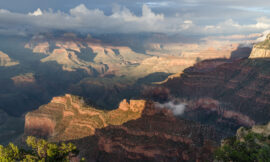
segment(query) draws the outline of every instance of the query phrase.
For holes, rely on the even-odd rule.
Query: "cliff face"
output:
[[[31,49],[33,53],[42,53],[48,56],[42,59],[41,58],[41,62],[50,62],[54,61],[61,65],[63,70],[67,71],[71,71],[82,70],[92,75],[108,73],[117,72],[123,68],[124,66],[128,66],[139,63],[146,58],[150,56],[134,52],[131,48],[124,46],[114,46],[105,44],[98,40],[91,38],[80,38],[73,34],[73,36],[67,35],[66,34],[57,37],[52,35],[44,35],[38,35],[33,37],[24,47]]]
[[[238,44],[231,44],[215,43],[210,47],[208,43],[206,44],[167,43],[161,44],[144,44],[143,47],[137,47],[137,45],[128,43],[129,41],[122,43],[117,42],[117,38],[113,42],[115,43],[109,43],[103,37],[103,41],[89,37],[85,38],[72,34],[72,36],[65,34],[56,36],[52,34],[41,34],[33,37],[25,46],[25,48],[31,49],[33,53],[41,53],[47,55],[45,58],[41,59],[41,62],[55,62],[61,66],[64,71],[74,71],[81,70],[93,75],[110,75],[123,76],[123,75],[136,78],[144,77],[152,73],[160,72],[171,73],[176,73],[186,68],[195,64],[199,60],[218,58],[228,58],[233,57],[233,53],[237,50],[241,49]],[[143,49],[144,52],[140,52],[135,49]],[[237,57],[244,57],[237,54]]]
[[[215,141],[219,141],[221,137],[213,128],[197,124],[193,122],[181,119],[175,117],[170,110],[166,109],[156,108],[155,103],[150,101],[140,100],[132,100],[128,101],[124,100],[119,104],[119,108],[109,111],[98,110],[84,105],[83,101],[78,97],[67,94],[65,96],[53,98],[49,104],[42,106],[37,110],[27,114],[25,118],[25,134],[30,135],[47,137],[52,141],[73,140],[81,151],[80,155],[88,160],[101,161],[142,161],[146,160],[153,161],[184,161],[203,161],[212,159],[212,153],[216,145]]]
[[[245,58],[236,60],[228,59],[219,59],[202,61],[192,67],[185,69],[183,73],[179,76],[170,78],[162,84],[164,88],[168,89],[173,97],[180,98],[185,98],[188,102],[188,107],[185,112],[184,117],[204,123],[213,125],[227,133],[233,134],[240,126],[245,126],[250,127],[256,124],[264,123],[270,121],[270,101],[269,103],[270,95],[270,61],[266,59],[270,43],[270,35],[268,35],[265,41],[255,45],[249,58]],[[255,52],[262,50],[264,54]]]
[[[254,45],[253,49],[249,58],[269,58],[270,56],[270,34],[269,34],[264,41]]]
[[[1,51],[0,52],[0,67],[3,66],[5,67],[17,65],[19,64],[19,62],[11,60],[11,58],[6,54]]]
[[[259,47],[254,46],[254,47],[251,54],[249,58],[269,58],[270,56],[270,49],[259,48]]]
[[[76,139],[92,135],[94,135],[96,129],[105,127],[109,125],[119,125],[127,121],[136,119],[140,117],[143,110],[146,102],[142,100],[130,100],[129,104],[126,100],[121,102],[119,108],[115,110],[109,111],[98,110],[88,106],[84,106],[84,101],[78,97],[67,94],[67,95],[60,97],[54,97],[49,104],[41,106],[38,110],[28,113],[25,118],[25,132],[27,135],[31,135],[47,137],[53,140],[69,140]]]
[[[270,134],[270,122],[267,123],[269,124],[263,125],[256,125],[252,127],[251,131],[255,133],[267,135],[265,136],[269,136]]]
[[[97,159],[100,161],[169,161],[211,161],[211,155],[216,143],[212,141],[218,139],[213,129],[188,121],[182,120],[169,115],[166,111],[161,112],[155,112],[147,113],[137,120],[130,121],[122,125],[114,126],[110,126],[97,131],[95,137],[99,140],[97,141],[98,149],[98,154]]]
[[[194,64],[196,60],[196,56],[191,59],[187,59],[182,57],[176,56],[171,57],[167,54],[164,56],[154,56],[150,54],[139,53],[135,51],[128,46],[120,46],[108,44],[96,39],[80,38],[75,35],[71,37],[63,36],[56,37],[45,35],[38,36],[34,36],[24,47],[31,49],[33,53],[41,53],[48,56],[40,60],[42,63],[55,61],[57,64],[61,65],[63,70],[68,71],[72,71],[81,70],[85,71],[89,74],[100,75],[109,75],[126,76],[138,78],[146,76],[152,73],[159,72],[174,73]]]
[[[21,87],[30,86],[36,83],[36,81],[33,73],[27,73],[19,75],[18,75],[11,78],[13,82],[17,87]]]
[[[242,142],[254,142],[253,145],[249,145],[253,147],[254,147],[254,143],[264,147],[270,144],[269,136],[270,134],[270,121],[268,124],[262,125],[255,125],[249,129],[242,127],[238,129],[235,136],[237,140],[241,141]],[[230,139],[224,139],[226,140],[222,140],[222,145],[226,144],[230,144],[227,142],[230,142]],[[254,133],[258,135],[256,136],[253,135],[253,138],[252,135],[250,135]],[[252,138],[247,138],[248,136]],[[256,148],[258,149],[257,146]]]
[[[198,63],[191,67],[186,69],[178,75],[173,76],[164,81],[159,83],[163,89],[167,89],[168,95],[173,98],[184,99],[187,103],[187,108],[183,116],[188,119],[195,120],[205,124],[210,124],[215,126],[226,134],[231,135],[241,126],[245,126],[250,127],[257,123],[264,123],[270,121],[270,111],[269,107],[270,91],[270,61],[263,57],[267,57],[270,47],[270,35],[268,35],[265,41],[255,45],[249,58],[235,59],[222,59],[206,60]],[[256,51],[263,51],[264,54],[256,53]]]
[[[62,69],[66,71],[76,71],[76,69],[80,69],[84,70],[89,74],[95,74],[95,72],[100,73],[104,72],[106,70],[106,66],[105,65],[97,64],[85,61],[78,58],[74,51],[70,51],[64,48],[59,48],[61,49],[54,49],[50,55],[48,57],[41,59],[41,62],[54,61],[55,61],[59,64],[62,65]]]

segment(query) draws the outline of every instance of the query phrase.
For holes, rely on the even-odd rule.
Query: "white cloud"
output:
[[[177,104],[171,101],[163,104],[157,103],[156,102],[156,107],[159,108],[165,108],[170,109],[173,113],[174,115],[179,116],[177,115],[182,115],[184,113],[186,106],[186,104],[182,103]]]
[[[190,20],[186,20],[182,23],[184,24],[181,24],[180,28],[183,28],[181,29],[186,30],[192,27],[193,26],[193,22]]]
[[[37,10],[32,13],[29,13],[29,15],[34,16],[39,16],[43,14],[43,13],[39,7]]]
[[[125,7],[119,6],[115,7],[110,15],[106,15],[101,9],[88,9],[83,3],[73,8],[67,13],[61,11],[45,10],[41,11],[40,7],[34,12],[26,14],[10,12],[10,11],[4,9],[0,9],[0,27],[1,31],[7,30],[8,32],[13,31],[11,33],[17,30],[19,33],[28,32],[42,32],[48,30],[69,30],[81,32],[110,33],[127,33],[150,32],[172,33],[197,34],[209,35],[214,34],[227,34],[255,32],[261,32],[270,28],[270,19],[266,17],[261,17],[255,20],[255,23],[251,24],[242,24],[230,18],[225,21],[218,23],[210,21],[211,24],[206,24],[202,25],[197,22],[198,18],[188,14],[181,15],[181,12],[173,16],[167,16],[163,13],[155,13],[148,5],[144,4],[142,7],[140,16],[136,15],[132,11]]]
[[[18,28],[18,26],[23,26],[29,31],[40,31],[53,29],[66,30],[73,30],[81,32],[88,32],[111,33],[125,33],[148,32],[162,32],[166,33],[175,32],[188,29],[192,22],[191,20],[185,21],[180,18],[174,19],[170,18],[166,18],[162,13],[156,13],[151,10],[145,3],[142,7],[141,16],[138,16],[131,12],[128,8],[119,6],[118,8],[114,9],[112,15],[105,15],[103,11],[99,9],[89,9],[83,4],[81,4],[70,10],[68,14],[60,11],[54,12],[51,10],[47,10],[42,11],[38,8],[37,10],[32,13],[25,14],[17,13],[10,12],[6,10],[0,10],[0,27],[9,29],[12,28]]]
[[[263,30],[268,29],[270,28],[270,19],[269,19],[265,17],[261,17],[257,19],[257,23],[253,25],[251,25],[247,26],[253,28],[258,29],[265,29]]]
[[[157,7],[165,7],[171,5],[169,4],[173,2],[163,1],[161,2],[149,2],[143,3],[152,8]]]
[[[261,17],[254,20],[257,21],[253,24],[241,24],[237,22],[232,19],[229,19],[220,23],[219,23],[216,25],[209,25],[205,26],[203,30],[206,32],[213,33],[224,34],[228,34],[245,33],[249,33],[262,32],[268,29],[270,29],[270,19],[269,19],[266,17]]]
[[[261,36],[262,37],[257,38],[256,41],[257,42],[261,42],[265,40],[268,34],[270,34],[270,30],[267,30],[263,32]]]

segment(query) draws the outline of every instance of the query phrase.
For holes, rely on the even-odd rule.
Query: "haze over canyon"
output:
[[[255,2],[248,0],[225,1],[197,0],[148,1],[142,0],[132,2],[100,0],[82,1],[60,0],[56,2],[52,0],[46,2],[29,0],[25,4],[18,0],[8,2],[0,1],[0,160],[34,160],[56,161],[60,156],[69,161],[191,161],[269,161],[270,143],[270,69],[270,20],[269,3],[263,0]],[[31,143],[35,151],[26,151]],[[56,149],[61,142],[60,151]],[[65,152],[64,146],[70,151]],[[41,155],[42,149],[47,150]],[[43,139],[46,140],[34,146]],[[51,152],[51,147],[55,152]]]

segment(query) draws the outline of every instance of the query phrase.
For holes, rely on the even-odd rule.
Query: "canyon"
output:
[[[68,94],[64,95],[66,96],[55,97],[51,100],[49,104],[41,106],[39,109],[32,112],[26,114],[25,119],[25,132],[26,134],[44,137],[49,137],[52,141],[67,140],[72,140],[81,138],[96,134],[94,130],[106,127],[109,125],[120,125],[130,120],[135,120],[140,118],[142,112],[145,106],[146,101],[142,100],[130,100],[129,103],[125,100],[120,103],[119,108],[111,111],[99,110],[85,104],[82,98]]]
[[[12,102],[15,108],[19,102],[25,102],[24,107],[17,108],[16,114],[18,118],[25,113],[25,117],[23,137],[31,135],[47,139],[52,142],[71,141],[81,150],[80,157],[84,157],[89,161],[107,161],[113,159],[117,161],[208,161],[213,159],[213,152],[223,138],[234,135],[238,128],[242,126],[249,127],[269,121],[268,83],[269,79],[268,62],[267,58],[248,58],[250,49],[236,44],[232,44],[226,48],[221,46],[214,48],[206,46],[186,45],[195,49],[187,50],[181,44],[153,44],[144,51],[139,51],[127,45],[112,44],[89,36],[83,37],[68,33],[60,36],[48,35],[41,35],[35,36],[22,45],[25,51],[22,56],[14,55],[17,59],[27,54],[31,56],[30,60],[18,59],[20,63],[18,67],[12,66],[14,73],[5,76],[1,81],[6,83],[11,82],[1,91],[8,94],[0,96],[3,101],[0,106],[9,114],[3,114],[6,118],[16,111],[9,108],[7,98],[13,95],[19,96],[23,93],[23,98],[17,97]],[[169,103],[173,105],[183,104],[183,113],[175,114]],[[6,137],[13,134],[7,131]],[[4,73],[10,69],[1,69]],[[180,54],[173,54],[177,49]]]
[[[84,157],[89,161],[140,161],[147,160],[154,161],[158,159],[165,161],[169,161],[173,160],[180,161],[202,161],[212,159],[211,154],[217,145],[217,141],[221,139],[221,133],[217,133],[213,128],[175,117],[169,109],[163,108],[158,108],[154,102],[145,100],[124,100],[120,103],[118,108],[110,111],[99,110],[89,106],[85,105],[82,99],[78,97],[67,94],[64,96],[54,97],[49,104],[41,106],[38,110],[28,113],[25,118],[25,135],[32,135],[42,137],[46,137],[52,141],[73,141],[81,151],[80,156]]]
[[[268,120],[270,116],[268,98],[269,84],[270,82],[269,77],[269,72],[267,69],[269,62],[268,60],[241,59],[236,61],[220,60],[214,60],[204,61],[190,68],[185,69],[185,70],[179,78],[168,79],[163,85],[168,88],[173,96],[188,98],[202,98],[208,97],[218,101],[221,107],[228,110],[232,110],[248,116],[257,123],[262,123]]]
[[[251,127],[256,124],[263,124],[269,121],[270,117],[269,101],[269,84],[270,86],[269,60],[256,51],[259,45],[269,41],[269,35],[266,40],[255,45],[249,58],[231,59],[218,59],[206,60],[198,63],[191,67],[186,69],[178,75],[169,78],[165,81],[158,84],[167,90],[172,98],[180,98],[184,99],[189,103],[184,116],[188,119],[197,121],[205,124],[209,124],[219,129],[231,128],[225,132],[232,134],[241,126]],[[261,50],[267,51],[268,47],[261,48]]]
[[[196,61],[200,60],[216,58],[228,58],[232,57],[232,52],[237,50],[240,45],[235,43],[231,44],[220,44],[215,47],[211,47],[207,44],[200,45],[196,44],[168,43],[146,43],[144,46],[146,52],[136,52],[132,47],[115,45],[117,41],[112,44],[104,42],[100,39],[94,38],[90,35],[86,37],[80,37],[73,33],[65,33],[62,35],[57,37],[52,34],[42,34],[33,36],[32,38],[24,47],[32,50],[33,53],[40,53],[47,56],[39,61],[44,62],[50,62],[54,61],[61,65],[63,70],[68,71],[83,70],[92,75],[96,74],[107,75],[126,76],[136,78],[140,78],[156,72],[175,73],[180,71],[196,63]]]
[[[66,93],[71,93],[85,98],[86,102],[90,102],[103,108],[114,107],[124,98],[138,97],[144,85],[162,81],[170,75],[181,72],[186,68],[201,60],[212,58],[230,58],[234,51],[242,48],[236,44],[219,44],[214,48],[209,44],[184,43],[166,42],[164,36],[156,34],[150,35],[144,40],[139,37],[135,37],[115,36],[99,36],[83,35],[71,33],[61,33],[53,32],[49,33],[36,34],[30,37],[1,37],[0,41],[0,45],[2,60],[1,64],[8,63],[1,67],[0,72],[0,83],[5,86],[1,87],[0,94],[0,107],[10,115],[15,116],[20,116],[29,111],[35,109],[41,105],[49,102],[53,96],[62,95]],[[18,103],[23,106],[17,107]],[[94,94],[95,90],[99,95]],[[15,66],[6,66],[8,65],[17,65]],[[110,94],[115,95],[112,98]]]

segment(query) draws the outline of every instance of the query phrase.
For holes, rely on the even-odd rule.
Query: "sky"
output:
[[[244,34],[261,33],[270,29],[270,0],[175,0],[168,1],[158,0],[153,1],[147,0],[61,0],[0,0],[0,34],[13,34],[24,35],[55,30],[72,31],[84,33],[130,33],[153,32],[171,34],[210,35],[209,36],[223,35]]]

